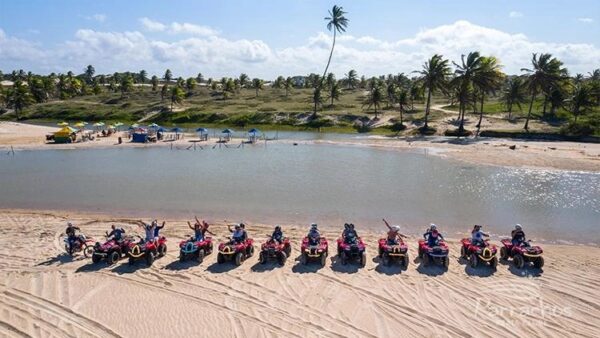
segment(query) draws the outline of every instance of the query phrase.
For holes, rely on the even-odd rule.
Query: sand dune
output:
[[[547,266],[541,271],[530,269],[519,271],[502,262],[495,272],[488,268],[471,269],[458,258],[459,243],[451,240],[452,255],[449,271],[436,267],[422,268],[416,259],[416,239],[410,239],[411,263],[405,271],[397,267],[380,267],[375,256],[377,233],[361,233],[368,243],[369,261],[364,269],[354,265],[341,266],[333,254],[323,269],[317,265],[303,266],[294,261],[304,229],[284,229],[293,241],[292,257],[283,268],[271,263],[260,265],[255,255],[237,268],[231,264],[218,265],[214,254],[207,257],[202,264],[178,262],[177,242],[190,234],[183,221],[168,221],[164,233],[169,239],[169,253],[148,269],[142,262],[132,267],[122,261],[112,266],[102,263],[95,265],[80,255],[71,258],[64,254],[61,235],[67,219],[66,215],[39,212],[3,211],[0,217],[3,235],[0,240],[0,336],[157,337],[193,336],[220,337],[305,337],[392,337],[515,336],[570,336],[597,337],[600,330],[600,266],[597,260],[600,250],[596,247],[545,245]],[[112,222],[123,225],[128,232],[140,232],[128,219],[110,219],[105,216],[69,215],[68,219],[79,225],[86,234],[99,238]],[[260,243],[271,228],[266,226],[252,225],[248,230]],[[221,223],[212,227],[220,242],[228,232]],[[328,238],[335,239],[339,230],[327,228],[325,232]]]

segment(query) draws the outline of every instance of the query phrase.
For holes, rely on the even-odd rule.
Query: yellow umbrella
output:
[[[66,122],[62,121],[64,122],[57,123],[57,125],[62,126],[68,126],[69,124],[70,123]]]
[[[74,125],[76,127],[82,128],[87,124],[84,122],[79,122]]]

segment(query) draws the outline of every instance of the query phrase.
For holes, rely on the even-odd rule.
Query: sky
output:
[[[23,1],[0,0],[0,68],[5,74],[17,68],[44,74],[72,71],[80,74],[88,64],[92,64],[98,73],[108,74],[117,71],[138,71],[144,68],[150,74],[162,76],[168,67],[176,77],[196,76],[200,72],[206,77],[238,76],[242,72],[252,77],[272,79],[280,75],[301,75],[323,72],[329,54],[332,38],[324,19],[334,4],[342,6],[349,21],[347,32],[338,37],[330,70],[340,78],[351,69],[367,76],[404,72],[408,74],[420,68],[424,61],[436,53],[458,63],[462,54],[474,51],[496,56],[508,74],[521,74],[521,68],[529,68],[532,53],[550,53],[562,60],[571,74],[588,72],[600,67],[600,0],[495,1],[441,0],[404,1],[396,0],[345,1],[291,0],[227,0],[219,1],[163,0],[129,1],[107,0],[39,0]]]

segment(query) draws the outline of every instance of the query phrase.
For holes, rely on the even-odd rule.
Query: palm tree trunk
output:
[[[403,107],[404,106],[400,105],[400,124],[403,125]]]
[[[536,95],[535,91],[534,93],[533,91],[532,95],[526,120],[524,127],[525,130],[528,130],[528,125],[530,118],[532,110],[533,103]]]
[[[336,41],[336,33],[337,31],[334,27],[334,31],[332,47],[330,53],[326,67],[320,82],[318,83],[319,89],[322,85],[323,81],[324,81],[327,74],[328,68],[330,64]]]
[[[425,118],[424,129],[427,129],[428,127],[428,118],[430,109],[431,91],[431,90],[432,89],[428,88],[428,93],[426,105],[425,114]]]
[[[509,103],[508,108],[508,119],[511,120],[512,118],[512,103]]]
[[[480,112],[479,121],[476,127],[477,127],[478,131],[480,130],[483,116],[484,97],[484,93],[482,93],[480,105]]]
[[[544,95],[543,110],[543,117],[546,117],[547,112],[546,111],[548,99],[547,95]]]
[[[458,130],[460,132],[464,131],[464,120],[466,108],[466,103],[462,102],[460,102],[459,105],[459,114],[460,122]]]

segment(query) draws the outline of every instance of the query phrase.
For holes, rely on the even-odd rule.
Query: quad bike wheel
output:
[[[225,261],[225,259],[223,255],[224,254],[218,253],[217,258],[217,263],[220,264],[224,263]]]
[[[340,260],[342,265],[346,265],[347,263],[347,257],[345,253],[346,252],[342,252],[339,254]]]
[[[507,247],[501,247],[500,252],[500,257],[502,260],[506,260],[510,257],[508,257],[508,252],[506,248]]]
[[[96,264],[100,262],[101,260],[101,256],[94,254],[92,254],[92,263]]]
[[[326,264],[327,255],[326,254],[322,254],[320,258],[321,263],[320,261],[322,267],[324,267]]]
[[[266,264],[267,261],[266,256],[264,253],[265,252],[260,252],[259,257],[259,263],[262,264]]]
[[[516,268],[521,269],[524,267],[524,260],[523,256],[519,254],[515,254],[513,258],[513,262]]]
[[[135,261],[133,257],[129,257],[128,260],[128,264],[130,265],[134,265],[135,263]]]
[[[449,266],[449,257],[447,256],[443,258],[443,264],[445,268],[448,268]]]
[[[366,266],[367,258],[366,254],[367,253],[363,252],[360,259],[360,263],[361,267],[365,267]]]
[[[286,246],[284,250],[286,255],[286,257],[290,257],[291,253],[291,245],[287,245],[289,246]]]
[[[543,257],[538,257],[534,262],[534,267],[538,269],[542,268],[544,265],[544,261]]]
[[[248,258],[253,256],[254,252],[254,246],[251,246],[248,248],[247,255]]]
[[[111,265],[112,265],[119,261],[120,257],[120,253],[117,251],[110,251],[108,255],[108,264]]]
[[[306,255],[307,254],[303,253],[302,254],[300,257],[300,262],[302,265],[306,265],[307,264],[307,260],[308,260]]]
[[[239,253],[235,254],[235,264],[236,266],[240,266],[243,260],[243,254],[241,252],[237,252]]]
[[[391,260],[388,254],[386,253],[384,253],[381,257],[382,262],[384,266],[389,266],[391,261]]]
[[[180,252],[179,258],[179,262],[182,263],[186,260],[186,255],[182,252]]]
[[[200,264],[202,263],[205,256],[205,252],[204,249],[200,249],[199,248],[198,253],[196,258],[198,263]]]
[[[83,251],[84,257],[88,258],[93,255],[93,252],[94,250],[92,246],[86,244],[83,249]]]
[[[286,259],[287,261],[287,256],[285,252],[283,251],[279,253],[277,259],[280,266],[281,264],[281,266],[285,265]]]
[[[406,255],[402,257],[401,262],[401,264],[403,268],[407,268],[409,263],[409,261],[408,252]]]
[[[470,260],[470,265],[472,268],[476,268],[478,264],[478,259],[476,255],[474,254],[473,253],[470,257],[469,262]]]
[[[167,247],[166,244],[160,244],[157,251],[158,252],[158,256],[161,257],[165,256],[167,251]]]
[[[426,267],[428,266],[430,262],[430,258],[427,254],[423,254],[422,257],[422,265]]]
[[[146,262],[148,266],[152,266],[153,263],[155,259],[155,256],[153,252],[147,252],[145,256]]]
[[[465,247],[463,245],[461,248],[461,257],[465,259],[469,258],[468,257],[467,251]]]
[[[495,270],[497,267],[498,262],[498,258],[497,257],[493,257],[490,262],[490,266]]]

